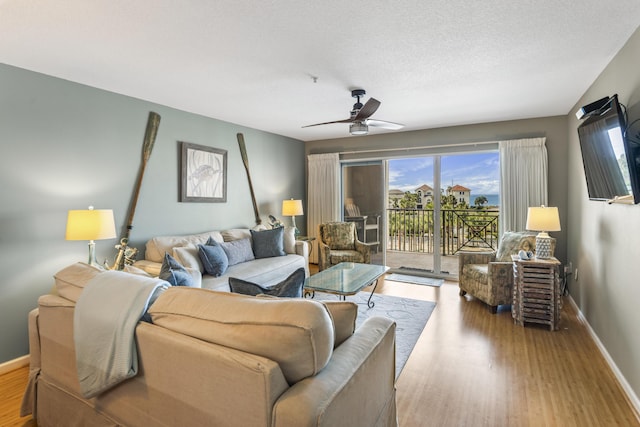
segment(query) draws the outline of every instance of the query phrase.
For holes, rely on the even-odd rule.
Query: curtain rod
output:
[[[430,149],[440,148],[455,147],[462,147],[467,146],[472,147],[481,145],[498,144],[499,141],[489,141],[485,142],[463,143],[449,144],[426,146],[413,147],[395,148],[384,148],[367,150],[347,151],[337,152],[341,155],[346,154],[353,154],[376,153],[394,151],[398,152],[403,151],[408,151]]]

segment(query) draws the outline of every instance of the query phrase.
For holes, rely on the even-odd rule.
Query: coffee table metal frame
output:
[[[346,300],[346,296],[353,295],[357,293],[365,287],[375,283],[367,302],[368,308],[373,308],[375,303],[371,300],[377,286],[379,278],[389,270],[389,267],[372,264],[365,264],[348,262],[344,262],[321,271],[305,279],[304,288],[304,292],[305,296],[309,295],[313,298],[316,291],[334,294],[338,295],[342,300]]]

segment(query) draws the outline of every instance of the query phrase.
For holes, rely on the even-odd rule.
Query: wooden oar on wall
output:
[[[119,249],[114,264],[110,269],[117,270],[123,270],[125,262],[125,253],[127,249],[130,233],[133,227],[133,220],[139,197],[140,190],[146,167],[154,145],[161,118],[157,113],[151,111],[149,114],[143,142],[142,157],[142,161],[139,170],[130,205],[125,229],[119,245],[116,247]]]
[[[250,174],[248,158],[245,145],[244,137],[242,133],[238,133],[237,138],[243,162],[246,172],[248,180],[249,185],[250,193],[252,200],[254,210],[256,225],[261,225],[262,221],[260,217],[252,183]]]

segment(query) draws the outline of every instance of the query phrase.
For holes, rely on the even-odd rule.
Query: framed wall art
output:
[[[181,146],[181,183],[180,202],[207,202],[212,203],[226,202],[227,196],[227,151],[221,149],[184,142],[180,142]]]

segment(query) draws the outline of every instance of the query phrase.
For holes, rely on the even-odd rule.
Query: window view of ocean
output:
[[[500,202],[498,194],[474,194],[472,191],[470,199],[472,205],[477,197],[484,196],[487,198],[488,202],[486,206],[499,206]]]

